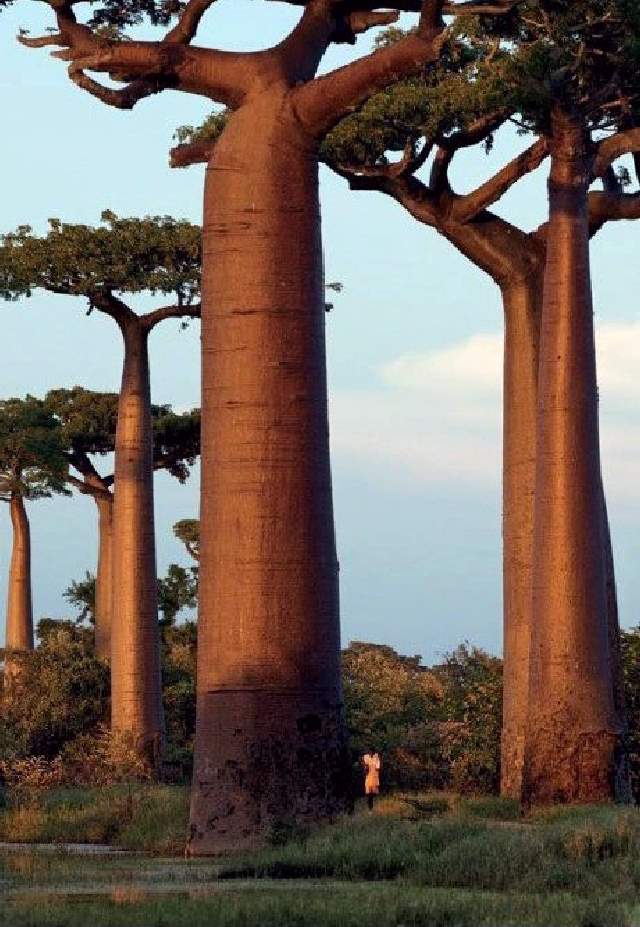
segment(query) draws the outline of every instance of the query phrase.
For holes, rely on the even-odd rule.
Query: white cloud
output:
[[[387,471],[391,477],[417,479],[421,481],[460,480],[468,484],[496,484],[500,478],[503,338],[501,333],[476,335],[440,350],[401,356],[383,365],[378,372],[380,387],[367,391],[338,392],[332,400],[332,439],[335,452]],[[640,493],[638,475],[640,456],[640,323],[602,323],[596,332],[602,413],[602,443],[605,474],[612,494],[637,497]]]

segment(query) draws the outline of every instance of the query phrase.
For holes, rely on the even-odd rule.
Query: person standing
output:
[[[369,810],[373,811],[374,800],[375,796],[379,794],[380,788],[380,780],[381,760],[379,755],[374,749],[370,749],[362,758],[362,762],[365,773],[365,781],[364,786]]]

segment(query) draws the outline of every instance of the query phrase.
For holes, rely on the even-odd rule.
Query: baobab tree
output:
[[[393,0],[382,13],[373,0],[308,0],[296,28],[274,48],[254,53],[231,53],[192,45],[201,20],[216,0],[190,0],[185,4],[96,4],[89,22],[77,22],[73,0],[49,0],[57,21],[57,33],[22,40],[32,46],[56,45],[74,83],[109,105],[129,109],[143,98],[168,88],[204,96],[234,109],[207,170],[204,211],[203,334],[202,536],[198,684],[198,720],[189,852],[208,853],[258,842],[281,818],[313,822],[346,807],[348,792],[339,667],[338,587],[327,424],[322,258],[318,188],[318,143],[337,121],[395,78],[420,73],[438,57],[443,40],[442,10],[500,12],[513,3],[442,4],[441,0]],[[415,33],[319,78],[315,73],[331,43],[352,41],[372,27],[393,22],[399,9],[420,12]],[[159,42],[106,39],[97,27],[109,19],[122,26],[145,10],[157,21],[177,11],[177,22]],[[104,86],[89,73],[106,73],[126,84],[118,89]]]
[[[117,426],[118,394],[101,393],[75,387],[50,391],[45,398],[45,404],[56,416],[61,424],[66,456],[70,469],[67,482],[82,494],[93,498],[98,511],[98,550],[93,608],[96,652],[100,659],[110,661],[113,587],[112,579],[113,515],[115,491],[115,473],[100,473],[95,457],[114,453]],[[151,405],[153,440],[153,469],[167,471],[183,484],[200,452],[200,415],[198,409],[183,413],[174,413],[169,406]]]
[[[503,754],[503,791],[530,801],[594,800],[627,794],[619,739],[623,727],[616,595],[610,536],[600,469],[588,241],[608,221],[640,217],[639,195],[625,192],[626,173],[613,170],[615,159],[638,148],[639,133],[633,126],[638,89],[633,61],[640,33],[640,18],[633,9],[610,4],[523,4],[486,32],[478,24],[459,30],[465,42],[456,62],[470,65],[465,91],[460,93],[460,66],[440,81],[436,107],[433,87],[398,86],[343,123],[327,141],[327,157],[357,189],[377,189],[394,197],[418,220],[435,228],[498,283],[502,291],[506,322],[504,516],[505,560],[505,724]],[[532,146],[475,191],[461,197],[454,192],[449,179],[450,165],[460,148],[486,140],[510,119],[539,137]],[[549,220],[539,230],[527,234],[488,210],[508,189],[550,154],[551,161]],[[430,182],[424,183],[414,174],[433,155]],[[404,151],[400,160],[389,164],[384,148]],[[453,110],[444,103],[448,85],[457,104]],[[589,189],[595,180],[603,181],[603,192]]]
[[[546,226],[527,232],[489,210],[487,201],[476,212],[473,203],[478,191],[460,196],[453,188],[449,177],[452,160],[466,137],[463,131],[437,145],[430,180],[426,183],[415,176],[416,162],[408,159],[392,164],[337,163],[333,165],[355,190],[375,190],[386,194],[401,204],[414,219],[439,232],[476,266],[488,274],[500,288],[505,322],[503,408],[503,592],[504,626],[503,726],[501,760],[501,791],[505,796],[520,799],[528,705],[529,660],[532,613],[532,584],[536,449],[537,392],[546,241]],[[619,661],[619,626],[614,564],[606,505],[603,494],[603,531],[607,584],[607,605],[610,653],[616,713],[623,725],[624,710]],[[593,236],[609,221],[640,219],[640,199],[634,194],[589,192],[590,230]],[[513,183],[539,165],[542,147],[536,146],[520,156],[492,179],[493,193],[499,199],[506,191],[501,182]]]
[[[5,676],[10,677],[18,671],[18,665],[11,654],[34,650],[31,568],[31,540],[29,523],[25,502],[51,497],[55,493],[65,493],[66,466],[59,424],[39,400],[27,395],[24,399],[14,398],[0,401],[0,501],[9,504],[13,536],[7,595]]]
[[[80,296],[88,301],[90,311],[96,310],[113,319],[122,334],[124,349],[122,380],[118,401],[114,454],[114,482],[112,549],[112,584],[117,593],[113,596],[111,636],[112,728],[130,737],[135,747],[157,767],[160,761],[163,737],[156,575],[153,487],[154,441],[148,351],[148,336],[161,321],[199,316],[200,308],[195,301],[200,289],[200,228],[168,218],[125,219],[104,212],[102,225],[94,228],[51,220],[49,234],[38,238],[28,226],[4,236],[0,254],[0,293],[10,298],[40,288],[52,293]],[[139,315],[123,301],[122,294],[144,293],[174,295],[176,302]]]
[[[418,220],[434,228],[496,281],[502,292],[505,320],[504,456],[503,491],[505,673],[502,793],[521,798],[525,739],[529,707],[530,650],[533,615],[534,516],[536,492],[538,409],[538,380],[543,297],[549,224],[528,234],[489,210],[524,175],[538,168],[550,153],[549,118],[556,90],[534,103],[537,122],[532,119],[529,79],[534,54],[548,48],[548,39],[562,39],[570,25],[586,11],[582,4],[549,20],[551,32],[533,49],[525,34],[517,45],[512,13],[510,54],[501,53],[496,29],[487,39],[478,20],[470,24],[461,18],[455,39],[444,48],[439,65],[423,80],[403,81],[373,97],[355,114],[341,121],[326,138],[321,149],[322,158],[357,189],[378,190],[395,198]],[[477,189],[461,197],[452,190],[450,171],[457,152],[474,145],[490,145],[494,133],[511,120],[523,121],[538,137],[534,144]],[[618,733],[623,727],[623,703],[618,654],[618,619],[611,539],[600,477],[609,666],[612,679],[614,711],[608,718]],[[588,193],[588,232],[591,237],[609,220],[637,218],[640,213],[638,195],[627,193],[609,163],[603,176],[605,191]],[[177,165],[210,158],[229,115],[217,113],[198,130],[183,130],[173,161]],[[605,21],[629,39],[633,37],[634,20],[616,20],[610,9]],[[608,139],[603,148],[623,154],[634,137],[627,133]],[[591,132],[608,128],[607,104],[589,125]],[[618,775],[609,777],[614,793],[626,793],[621,763]],[[581,35],[602,25],[588,9],[585,26],[577,29]],[[416,174],[429,162],[431,177],[425,184]],[[592,75],[592,94],[602,94],[598,78]],[[395,42],[402,35],[393,29],[384,41]],[[401,157],[393,162],[387,154],[399,150]],[[593,567],[588,560],[583,567],[588,573]],[[633,94],[625,102],[632,110]],[[510,24],[510,16],[497,21]]]

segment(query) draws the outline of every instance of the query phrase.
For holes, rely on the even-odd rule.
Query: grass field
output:
[[[640,924],[640,812],[632,808],[601,807],[565,809],[521,819],[514,804],[492,799],[462,800],[452,796],[405,796],[381,801],[372,815],[363,810],[315,833],[284,842],[281,834],[273,836],[279,844],[252,855],[214,860],[186,860],[174,855],[182,850],[186,818],[186,796],[182,789],[166,787],[49,793],[37,802],[0,811],[0,840],[110,840],[120,846],[148,853],[107,857],[80,857],[62,853],[0,853],[0,888],[6,899],[0,911],[0,924],[110,927],[200,927],[250,927],[349,927],[369,922],[381,927],[464,927],[474,925],[609,927]]]

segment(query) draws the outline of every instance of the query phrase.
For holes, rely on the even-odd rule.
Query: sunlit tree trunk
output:
[[[20,674],[20,661],[18,656],[14,658],[11,652],[28,652],[34,650],[31,576],[31,551],[30,528],[23,498],[19,493],[13,492],[9,502],[12,527],[12,550],[8,581],[6,632],[5,687],[5,696],[10,694],[11,684]]]
[[[347,806],[348,782],[341,701],[338,582],[329,455],[325,355],[325,321],[316,146],[301,129],[283,97],[269,93],[234,114],[207,170],[204,224],[201,552],[198,658],[198,709],[189,852],[202,855],[262,843],[278,826],[327,819]]]
[[[550,202],[540,354],[530,687],[524,794],[527,803],[598,801],[614,798],[620,741],[620,724],[615,712],[609,644],[603,526],[603,498],[600,467],[597,386],[590,273],[587,198],[590,175],[590,159],[583,126],[562,113],[554,113],[549,198]]]
[[[505,322],[503,424],[503,556],[504,638],[503,724],[501,752],[501,794],[519,800],[521,796],[528,698],[532,597],[532,572],[536,453],[537,396],[540,318],[542,303],[542,274],[533,274],[502,288]]]
[[[31,651],[34,646],[31,577],[31,550],[30,527],[23,498],[19,493],[13,492],[10,501],[10,510],[13,538],[8,587],[6,640],[7,648],[22,651]]]
[[[159,635],[157,605],[153,481],[153,446],[147,337],[147,331],[133,315],[121,323],[125,347],[125,355],[116,434],[112,556],[113,595],[111,640],[112,724],[114,730],[130,736],[137,749],[158,768],[161,758],[164,727],[161,692]]]
[[[101,659],[108,662],[111,658],[111,636],[113,585],[112,568],[113,534],[113,498],[103,494],[94,496],[98,512],[98,554],[96,574],[95,597],[95,645],[96,655]]]

